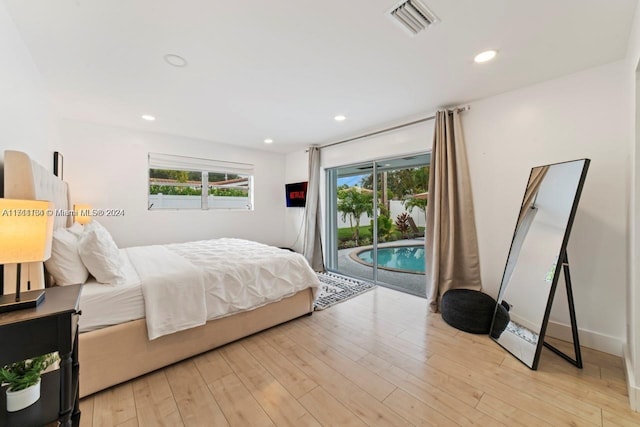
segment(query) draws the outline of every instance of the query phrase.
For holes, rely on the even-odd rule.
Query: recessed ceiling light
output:
[[[342,121],[346,120],[346,116],[342,115],[336,115],[334,118],[334,120],[338,121]]]
[[[273,143],[273,140],[269,138],[268,138],[264,140],[264,143],[269,144]]]
[[[156,119],[155,117],[151,115],[145,114],[146,115],[142,115],[141,118],[147,121],[155,121]]]
[[[497,54],[497,50],[487,50],[476,55],[474,59],[475,63],[482,63],[487,62],[493,59],[494,59]]]
[[[163,56],[165,61],[166,62],[170,65],[176,67],[185,67],[187,64],[187,60],[182,57],[178,55],[174,54],[167,54]]]

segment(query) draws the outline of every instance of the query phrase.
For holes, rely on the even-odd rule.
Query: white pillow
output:
[[[71,226],[67,228],[67,232],[68,231],[78,238],[83,234],[84,229],[83,225],[78,223],[79,222],[74,222]]]
[[[106,233],[110,234],[106,228],[96,220],[93,220],[86,225],[82,227],[84,231],[88,231],[96,229]]]
[[[78,237],[69,230],[64,228],[60,228],[54,231],[52,243],[51,256],[45,263],[48,272],[53,276],[55,283],[62,286],[76,284],[84,284],[90,274],[80,258],[78,249],[79,245]]]
[[[87,225],[79,241],[79,253],[82,261],[88,270],[95,278],[99,283],[108,284],[120,284],[125,283],[126,279],[124,270],[124,266],[118,248],[110,234],[105,228],[99,225],[90,227]]]

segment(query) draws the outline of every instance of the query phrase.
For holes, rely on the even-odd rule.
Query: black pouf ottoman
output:
[[[443,295],[440,308],[443,320],[451,326],[463,331],[476,334],[489,334],[494,313],[496,309],[496,301],[490,296],[478,291],[466,289],[453,289],[448,291]],[[496,321],[491,336],[497,339],[506,327],[509,321],[508,305],[504,300],[497,310]]]

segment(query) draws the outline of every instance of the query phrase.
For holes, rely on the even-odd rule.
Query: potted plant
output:
[[[0,384],[9,386],[6,391],[7,412],[15,412],[25,408],[36,402],[40,397],[40,387],[41,375],[43,371],[57,361],[58,358],[56,353],[50,353],[7,365],[0,369]]]

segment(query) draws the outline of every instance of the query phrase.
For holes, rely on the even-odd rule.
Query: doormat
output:
[[[376,287],[373,283],[351,278],[337,274],[328,272],[317,273],[321,285],[318,296],[314,303],[314,309],[319,311],[368,291]]]

